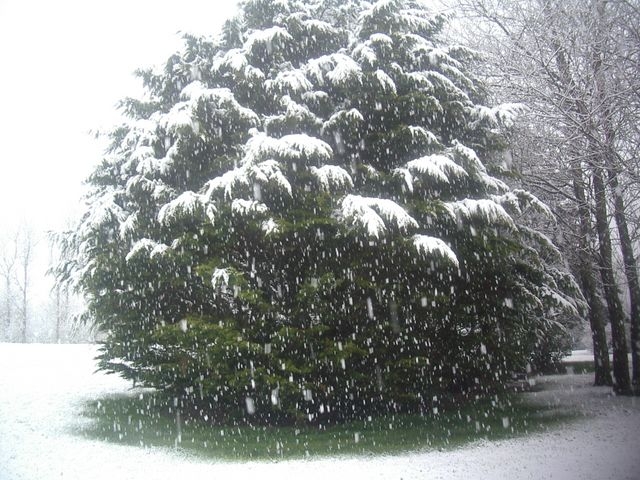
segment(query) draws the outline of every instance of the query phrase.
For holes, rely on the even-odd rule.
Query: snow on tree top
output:
[[[353,80],[360,81],[362,75],[362,71],[359,65],[349,56],[343,53],[335,53],[330,55],[325,55],[311,60],[305,65],[304,69],[309,77],[313,79],[320,85],[324,85],[325,79],[335,86],[344,86]]]
[[[329,165],[325,165],[319,168],[312,166],[310,169],[311,173],[318,179],[323,189],[328,191],[332,187],[342,188],[343,187],[353,187],[353,180],[347,171],[338,166]]]
[[[410,80],[414,83],[414,88],[422,90],[431,91],[434,87],[433,83],[428,77],[426,73],[422,72],[403,72],[401,67],[396,64],[398,69]],[[442,112],[443,110],[438,100],[434,98],[435,103],[437,106],[439,112]]]
[[[177,147],[174,143],[166,153],[165,157],[159,159],[152,156],[146,156],[138,159],[138,162],[136,168],[136,173],[142,175],[167,174],[170,170],[170,168],[173,163],[173,158],[177,151]]]
[[[510,215],[505,211],[503,207],[492,200],[488,199],[464,199],[459,201],[446,203],[445,206],[459,218],[470,219],[480,219],[490,224],[501,224],[516,228]]]
[[[125,186],[125,190],[128,195],[134,195],[138,191],[143,191],[146,193],[152,193],[159,182],[156,180],[152,180],[143,175],[132,175],[127,181]]]
[[[164,225],[168,225],[181,218],[185,217],[196,216],[198,212],[204,212],[208,219],[213,223],[214,220],[215,208],[208,200],[206,196],[189,191],[185,191],[175,199],[161,207],[157,216],[158,222]]]
[[[208,198],[212,198],[215,193],[222,190],[224,198],[232,198],[234,188],[238,185],[248,185],[249,183],[247,173],[247,169],[244,167],[240,167],[226,172],[223,174],[209,181],[205,185],[205,196]]]
[[[371,46],[371,42],[358,43],[353,50],[353,57],[361,62],[372,66],[376,64],[378,59],[375,50]]]
[[[274,184],[291,195],[292,191],[291,185],[282,172],[279,163],[275,160],[271,159],[255,164],[247,163],[207,182],[204,187],[206,198],[211,198],[218,192],[222,191],[225,198],[232,199],[235,193],[236,187],[243,186],[248,186],[252,184]]]
[[[385,233],[387,229],[385,222],[392,223],[402,230],[407,230],[410,228],[418,228],[418,223],[401,206],[391,200],[371,197],[365,197],[350,194],[344,197],[342,201],[339,213],[339,217],[344,219],[353,225],[358,225],[364,228],[371,237],[379,238],[381,234]]]
[[[104,225],[116,222],[118,225],[126,219],[126,212],[116,201],[117,196],[124,192],[120,189],[111,189],[104,192],[98,197],[96,197],[91,209],[83,220],[82,225],[83,235],[91,235],[92,231]]]
[[[272,182],[287,192],[291,197],[292,193],[292,189],[291,185],[281,170],[280,165],[276,160],[267,160],[256,165],[248,166],[249,178],[253,177],[254,181],[265,184]]]
[[[278,150],[279,144],[279,139],[271,137],[264,133],[260,132],[253,128],[250,132],[253,136],[246,143],[244,148],[245,152],[242,161],[243,166],[257,163],[272,156]]]
[[[148,145],[138,145],[133,151],[129,157],[130,162],[131,161],[136,165],[145,160],[149,158],[153,158],[155,154],[155,151],[153,147]]]
[[[353,79],[360,79],[362,72],[360,66],[349,56],[342,54],[334,54],[333,57],[335,60],[335,65],[333,69],[327,73],[326,77],[335,85],[345,85]]]
[[[504,182],[486,173],[482,173],[479,178],[484,184],[492,190],[501,192],[506,191],[509,189],[508,185]]]
[[[302,98],[305,102],[310,103],[316,103],[320,101],[326,100],[328,98],[328,94],[326,92],[322,91],[310,91],[302,94]]]
[[[137,241],[132,247],[128,254],[126,256],[124,261],[129,262],[134,258],[140,254],[144,253],[148,254],[150,258],[152,258],[158,255],[161,255],[170,248],[166,245],[147,238],[144,238]]]
[[[315,124],[320,124],[321,120],[305,105],[297,102],[292,99],[288,95],[284,95],[281,99],[281,105],[286,108],[284,115],[279,115],[269,116],[265,122],[265,130],[268,131],[268,127],[273,120],[285,118],[294,119],[298,122],[302,122],[307,119],[311,119]]]
[[[138,224],[137,212],[134,212],[127,217],[125,221],[120,224],[119,230],[119,234],[120,238],[125,238],[129,235],[135,232],[138,227],[137,222]]]
[[[276,132],[277,130],[277,126],[284,122],[292,120],[296,123],[302,123],[308,120],[319,125],[322,121],[305,105],[292,100],[287,94],[280,99],[280,103],[285,109],[284,113],[265,116],[263,123],[264,129],[267,134],[271,131],[272,125],[276,125]]]
[[[301,93],[309,91],[313,88],[313,86],[306,77],[305,73],[298,69],[292,69],[290,70],[282,71],[277,74],[275,78],[266,82],[266,86],[269,90],[274,89],[279,92],[296,93]]]
[[[247,143],[245,149],[245,155],[242,161],[243,164],[252,164],[257,162],[266,158],[280,158],[290,160],[313,159],[321,163],[328,161],[332,158],[333,152],[330,146],[325,142],[317,138],[304,134],[296,134],[286,135],[278,139],[266,135],[262,133],[256,133]]]
[[[386,44],[392,47],[394,42],[393,43],[393,39],[389,36],[383,33],[375,33],[371,35],[370,34],[369,40],[373,43],[377,43]]]
[[[232,200],[232,212],[241,215],[246,215],[250,213],[264,213],[268,211],[267,206],[260,202],[253,200],[237,199]]]
[[[187,127],[196,132],[199,128],[198,121],[194,118],[193,113],[192,102],[188,101],[184,101],[176,104],[165,114],[161,115],[160,126],[167,131],[173,132],[183,127]]]
[[[438,154],[426,156],[408,162],[405,168],[397,168],[393,172],[404,177],[408,190],[413,192],[413,181],[416,175],[426,175],[439,182],[450,183],[451,177],[459,178],[468,176],[467,172],[462,167],[446,156]]]
[[[331,117],[323,124],[322,128],[322,132],[325,133],[339,127],[341,125],[347,123],[352,125],[357,122],[364,122],[364,117],[357,109],[353,108],[348,110],[341,110],[331,115]]]
[[[330,23],[316,19],[307,19],[302,21],[302,25],[304,25],[308,30],[330,35],[336,34],[338,32]]]
[[[410,31],[424,31],[433,28],[434,22],[434,17],[423,9],[407,8],[409,9],[404,9],[398,17],[398,21]]]
[[[393,20],[397,25],[401,26],[410,31],[421,31],[433,28],[433,22],[432,15],[427,12],[423,9],[415,8],[402,8],[402,4],[396,0],[379,0],[369,7],[369,9],[364,11],[361,16],[361,21],[365,24],[376,18],[389,18],[393,13]]]
[[[239,114],[244,119],[257,124],[258,122],[258,116],[250,109],[242,106],[236,99],[232,91],[227,88],[207,88],[202,82],[195,80],[182,89],[181,93],[181,97],[189,102],[192,110],[191,116],[195,110],[198,103],[204,101],[212,104],[217,108],[227,108]]]
[[[509,187],[502,181],[488,174],[485,166],[480,160],[474,150],[464,145],[455,139],[453,145],[453,152],[459,156],[470,174],[489,188],[499,192],[505,192],[509,191]]]
[[[381,33],[373,33],[366,41],[357,43],[352,52],[354,58],[359,60],[362,62],[372,66],[376,64],[378,60],[378,55],[377,50],[384,46],[389,49],[393,49],[393,40],[388,35]]]
[[[226,52],[222,56],[215,59],[212,66],[214,71],[219,70],[223,66],[225,66],[233,71],[238,72],[244,71],[244,70],[249,64],[245,51],[239,48],[233,49]]]
[[[157,131],[157,123],[150,119],[139,119],[127,122],[126,127],[128,131],[122,142],[122,147],[134,150],[139,148],[148,147],[158,140]]]
[[[438,238],[425,235],[417,234],[412,237],[413,244],[418,252],[426,256],[434,254],[438,254],[447,259],[457,267],[459,264],[458,258],[450,247],[442,240]]]
[[[365,18],[371,16],[378,15],[383,12],[390,12],[394,6],[398,4],[397,0],[378,0],[370,6],[368,10],[366,10],[362,13],[362,17]]]
[[[529,192],[521,189],[515,189],[500,195],[490,195],[491,199],[504,206],[505,205],[511,208],[519,214],[523,213],[524,209],[530,207],[552,220],[556,220],[552,210],[543,202],[539,200],[536,196]]]
[[[495,126],[502,126],[506,128],[511,128],[518,116],[527,110],[527,108],[524,104],[518,103],[506,103],[493,107],[488,107],[480,105],[475,105],[473,108],[473,114],[476,119],[476,122],[484,120],[489,122],[490,125]]]
[[[222,70],[227,69],[236,74],[242,76],[251,81],[261,81],[265,78],[265,74],[258,68],[250,64],[245,51],[239,47],[220,54],[213,59],[211,68],[213,72],[219,72]]]
[[[327,142],[322,141],[318,138],[312,137],[304,133],[299,133],[292,135],[286,135],[280,139],[280,147],[278,153],[287,158],[318,157],[319,161],[324,162],[330,160],[333,155],[333,151]]]
[[[406,165],[407,169],[413,173],[422,173],[434,176],[445,182],[449,182],[449,176],[459,177],[457,178],[468,176],[467,172],[459,165],[447,156],[439,154],[435,154],[422,157],[409,161]]]
[[[557,289],[545,285],[540,288],[540,296],[545,297],[550,300],[558,307],[565,311],[569,312],[574,315],[579,316],[579,313],[574,299],[571,299],[560,293]]]
[[[466,92],[465,92],[454,83],[450,78],[439,72],[431,70],[424,72],[425,77],[433,84],[439,84],[443,88],[447,90],[451,93],[469,102],[469,98]]]
[[[274,43],[280,42],[284,40],[293,40],[293,37],[289,34],[285,28],[279,26],[275,26],[266,29],[253,31],[247,38],[242,48],[247,52],[251,52],[255,45],[264,45],[266,48],[268,53],[272,53],[274,47]]]
[[[427,49],[427,55],[430,63],[435,66],[441,65],[443,63],[454,63],[457,65],[461,64],[450,57],[448,52],[441,48],[432,47]],[[424,44],[419,47],[420,48],[424,48]]]
[[[396,93],[396,87],[395,83],[390,76],[386,74],[383,70],[377,69],[374,75],[382,87],[383,91],[388,92]]]
[[[210,99],[217,99],[229,101],[233,101],[234,97],[231,91],[227,88],[220,88],[210,89],[205,86],[201,81],[195,80],[183,88],[181,92],[181,98],[184,100],[198,100],[204,97]]]
[[[439,142],[436,136],[431,132],[421,126],[412,126],[407,127],[413,139],[420,139],[425,140],[427,144],[432,145],[438,145]]]

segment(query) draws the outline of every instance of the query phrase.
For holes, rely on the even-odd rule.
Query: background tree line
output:
[[[640,12],[638,2],[631,0],[599,0],[581,1],[533,0],[521,2],[503,2],[492,0],[463,0],[449,3],[458,13],[459,23],[455,33],[486,53],[485,75],[499,101],[521,102],[527,106],[527,112],[514,133],[511,159],[519,181],[551,206],[559,221],[557,227],[549,232],[562,250],[581,287],[589,306],[589,317],[596,363],[595,384],[612,385],[619,394],[639,389],[640,367],[638,362],[640,309],[640,288],[638,280],[638,167],[640,136]],[[611,336],[608,340],[604,327],[610,325]],[[613,365],[609,362],[608,347],[613,352]],[[630,347],[631,369],[627,360]]]
[[[46,273],[50,265],[58,261],[57,245],[45,234],[24,220],[16,226],[6,226],[0,238],[0,341],[19,342],[70,342],[90,340],[92,336],[89,326],[73,320],[81,308],[81,300],[63,285],[53,285],[53,278]]]

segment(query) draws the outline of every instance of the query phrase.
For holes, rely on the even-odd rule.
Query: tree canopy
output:
[[[508,132],[522,105],[488,105],[486,89],[473,74],[476,53],[438,39],[446,18],[432,15],[421,3],[407,0],[345,1],[246,0],[216,40],[186,36],[183,51],[170,57],[162,69],[139,71],[146,95],[120,104],[129,119],[110,133],[111,147],[90,178],[86,213],[64,239],[68,260],[59,266],[59,275],[75,283],[87,298],[87,316],[106,334],[99,366],[142,384],[169,391],[183,405],[226,418],[250,417],[270,421],[324,421],[381,412],[432,409],[446,394],[469,395],[502,385],[513,371],[524,370],[543,347],[556,348],[564,315],[579,316],[583,301],[551,241],[528,224],[527,217],[552,222],[553,214],[535,196],[500,179]]]

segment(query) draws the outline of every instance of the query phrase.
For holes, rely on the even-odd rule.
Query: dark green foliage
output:
[[[186,36],[184,53],[171,57],[162,72],[140,71],[149,99],[122,102],[130,121],[113,131],[110,153],[90,178],[89,208],[78,229],[66,237],[69,262],[60,267],[60,275],[76,282],[88,299],[88,313],[105,334],[100,367],[173,395],[181,404],[220,420],[246,416],[256,422],[332,422],[394,412],[428,412],[444,398],[468,398],[500,388],[514,371],[525,371],[542,341],[551,354],[560,333],[559,312],[577,316],[580,304],[570,277],[550,266],[560,262],[550,241],[522,224],[526,211],[548,213],[533,195],[511,188],[488,174],[483,163],[499,156],[515,106],[493,109],[482,106],[482,88],[472,76],[469,51],[437,44],[442,18],[433,18],[416,2],[307,2],[245,1],[240,17],[228,22],[218,43]]]

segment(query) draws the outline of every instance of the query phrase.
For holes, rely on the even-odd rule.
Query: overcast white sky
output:
[[[179,31],[200,34],[210,34],[218,31],[223,21],[235,12],[237,1],[195,0],[168,1],[162,0],[0,0],[0,228],[5,229],[24,218],[37,229],[59,228],[79,209],[82,181],[100,158],[101,146],[89,135],[89,131],[107,127],[118,120],[114,106],[118,99],[138,91],[139,84],[131,73],[137,68],[159,64],[180,47]]]

